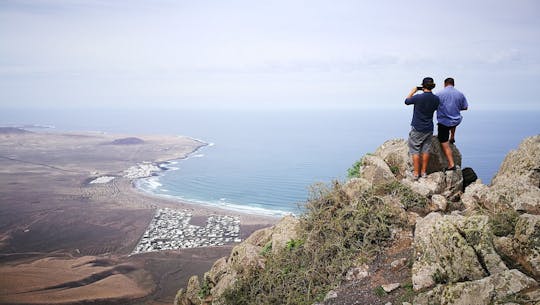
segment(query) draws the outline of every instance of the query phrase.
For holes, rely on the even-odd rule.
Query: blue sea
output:
[[[308,199],[310,186],[317,182],[328,183],[334,179],[344,180],[348,168],[365,154],[373,151],[387,139],[407,138],[412,109],[405,107],[395,110],[245,110],[115,110],[97,109],[81,111],[75,110],[3,110],[0,114],[0,125],[17,125],[26,124],[53,125],[57,131],[101,131],[110,133],[186,135],[203,141],[209,144],[183,160],[177,160],[168,165],[169,169],[158,176],[138,181],[137,185],[143,190],[158,195],[178,198],[184,201],[217,206],[260,214],[277,215],[300,212],[299,206]],[[517,146],[526,137],[540,133],[539,111],[496,111],[475,110],[464,112],[464,119],[456,134],[456,144],[463,155],[463,167],[472,167],[484,183],[488,183],[497,171],[506,154]]]

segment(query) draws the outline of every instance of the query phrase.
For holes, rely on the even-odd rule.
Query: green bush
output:
[[[362,165],[362,159],[361,159],[357,161],[347,170],[349,180],[351,178],[355,178],[360,176],[360,168]]]
[[[302,217],[298,239],[291,240],[276,254],[267,256],[264,269],[255,269],[238,280],[235,285],[222,295],[224,303],[232,305],[264,304],[312,304],[323,299],[326,293],[340,283],[347,270],[361,259],[365,260],[382,249],[383,244],[391,237],[391,227],[395,221],[395,216],[379,197],[371,192],[366,192],[354,199],[348,196],[340,183],[334,182],[330,186],[320,185],[313,187],[310,198],[305,206],[306,212]]]
[[[208,282],[205,280],[202,285],[200,291],[199,289],[198,295],[200,299],[204,299],[206,296],[210,295],[210,291],[211,289]]]

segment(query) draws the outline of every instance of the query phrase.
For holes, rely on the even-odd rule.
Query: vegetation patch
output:
[[[519,213],[512,209],[503,209],[498,211],[493,212],[487,211],[489,216],[489,222],[491,226],[494,235],[500,237],[504,236],[513,235],[515,231],[516,224],[519,218]]]
[[[306,212],[302,217],[298,238],[289,241],[283,249],[272,255],[267,255],[264,269],[252,269],[221,296],[225,304],[245,305],[250,304],[312,304],[323,299],[327,292],[339,285],[347,271],[353,266],[381,251],[385,243],[391,236],[391,226],[395,224],[397,218],[379,196],[372,191],[368,191],[352,198],[348,196],[340,182],[334,182],[330,185],[317,185],[313,187],[310,198],[305,207]]]
[[[349,180],[351,178],[356,178],[360,176],[360,169],[363,164],[363,160],[361,159],[357,161],[347,170]]]
[[[208,282],[205,280],[202,285],[200,291],[199,289],[198,295],[200,299],[203,299],[209,295],[210,295],[210,291],[211,289]]]
[[[401,205],[407,210],[415,208],[419,209],[423,209],[427,206],[428,202],[427,198],[421,195],[414,192],[407,186],[397,181],[394,181],[389,183],[381,185],[376,189],[374,190],[375,194],[382,195],[391,195],[400,198]]]

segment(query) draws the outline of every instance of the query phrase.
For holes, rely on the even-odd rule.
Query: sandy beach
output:
[[[96,133],[44,133],[24,132],[16,129],[0,128],[0,274],[0,304],[172,304],[177,289],[186,285],[189,276],[206,272],[215,260],[228,254],[235,244],[234,239],[220,241],[224,245],[139,253],[132,255],[135,248],[147,230],[158,210],[166,208],[185,212],[190,216],[187,225],[193,228],[202,227],[211,220],[238,219],[239,230],[237,240],[243,240],[255,230],[276,223],[277,218],[246,214],[153,196],[136,189],[133,185],[134,179],[149,174],[162,162],[183,158],[205,144],[188,137],[115,135]],[[205,234],[203,230],[196,234]]]

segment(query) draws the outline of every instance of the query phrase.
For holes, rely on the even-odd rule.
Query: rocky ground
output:
[[[540,135],[525,139],[517,150],[510,152],[502,164],[491,185],[485,185],[476,180],[465,188],[461,169],[445,172],[446,161],[440,150],[438,140],[434,138],[434,150],[428,168],[428,177],[415,181],[407,177],[411,167],[405,140],[388,140],[374,153],[363,158],[359,178],[351,179],[346,186],[351,199],[360,191],[391,183],[399,188],[406,187],[416,195],[407,200],[399,200],[391,190],[381,200],[398,210],[404,223],[393,229],[393,237],[381,252],[366,263],[352,267],[337,286],[319,303],[324,305],[381,304],[405,305],[410,304],[452,304],[456,305],[505,304],[540,304]],[[271,245],[272,252],[277,251],[296,238],[298,219],[287,217],[274,227],[258,231],[232,250],[230,256],[219,259],[204,277],[204,286],[197,276],[191,278],[188,286],[179,292],[175,304],[222,304],[220,297],[223,292],[234,284],[247,268],[264,268],[265,258],[262,254],[266,246]],[[461,156],[456,146],[452,145],[456,163],[461,166]]]

